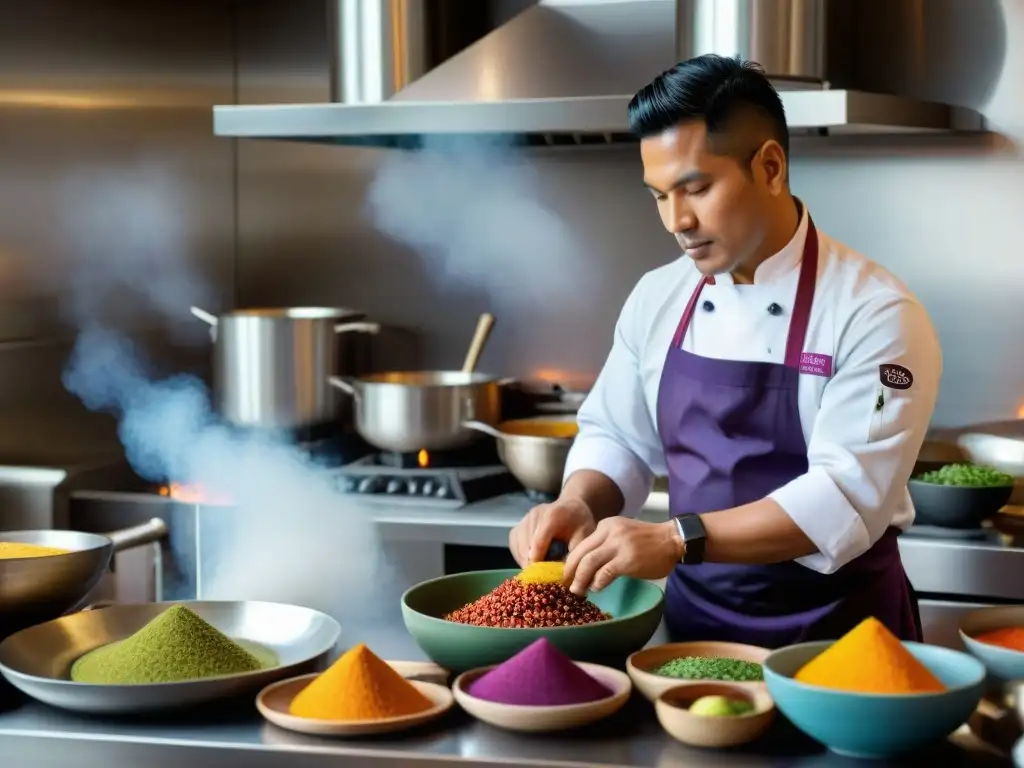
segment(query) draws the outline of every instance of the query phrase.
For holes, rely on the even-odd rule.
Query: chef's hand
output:
[[[684,544],[673,521],[662,523],[650,523],[617,516],[601,520],[592,534],[571,549],[565,563],[563,582],[574,594],[585,596],[589,590],[600,591],[621,575],[643,579],[661,579],[667,577],[684,555]]]
[[[533,562],[544,560],[552,541],[565,541],[571,550],[595,531],[594,515],[587,504],[577,499],[565,499],[534,507],[510,532],[509,546],[513,556],[522,568]]]

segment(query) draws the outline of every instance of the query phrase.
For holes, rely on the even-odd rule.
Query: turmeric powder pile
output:
[[[350,722],[378,720],[415,715],[432,708],[434,703],[361,642],[344,654],[327,670],[316,678],[293,699],[288,712],[295,716],[311,719]]]
[[[514,577],[519,581],[528,584],[556,584],[561,582],[564,574],[564,563],[559,561],[539,561],[530,564]]]
[[[874,694],[910,694],[942,692],[946,688],[924,665],[919,662],[881,622],[874,618],[868,618],[800,669],[795,676],[795,680],[807,684],[850,692]]]

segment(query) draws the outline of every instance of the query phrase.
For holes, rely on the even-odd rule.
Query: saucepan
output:
[[[989,425],[985,428],[961,434],[957,439],[957,444],[971,462],[976,464],[990,467],[1010,475],[1016,479],[1015,487],[1009,501],[1010,504],[1024,504],[1024,420]]]
[[[0,638],[24,628],[59,616],[79,605],[103,577],[114,553],[155,542],[167,534],[166,523],[157,517],[148,522],[138,526],[103,535],[73,531],[49,530],[0,532],[0,541],[23,543],[65,550],[65,553],[32,558],[0,559]]]
[[[449,450],[469,446],[480,434],[465,426],[464,422],[473,421],[494,425],[500,419],[502,378],[474,371],[476,364],[494,324],[494,316],[485,313],[480,318],[462,371],[421,371],[387,372],[358,377],[332,376],[329,383],[351,395],[355,403],[355,428],[363,439],[380,450],[399,452]]]
[[[344,368],[352,364],[350,350],[338,342],[338,334],[377,334],[381,327],[376,323],[366,322],[364,314],[353,309],[320,307],[255,308],[235,310],[218,316],[194,306],[190,310],[194,316],[210,325],[214,348],[215,409],[226,420],[238,426],[278,429],[290,429],[328,423],[342,417],[341,402],[329,385],[328,376],[355,372]]]
[[[496,439],[499,458],[509,471],[525,488],[550,495],[557,495],[561,489],[566,460],[578,428],[575,415],[550,415],[500,422],[496,427],[479,421],[467,421],[462,426],[490,435]]]

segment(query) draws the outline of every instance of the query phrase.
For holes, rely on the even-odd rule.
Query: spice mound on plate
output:
[[[72,681],[80,683],[122,685],[179,682],[258,671],[266,666],[260,659],[211,625],[185,606],[177,605],[167,609],[130,637],[91,651],[73,663],[70,675]]]
[[[1020,627],[1007,627],[980,634],[973,638],[979,642],[997,646],[1009,650],[1019,652],[1024,652],[1024,628]]]
[[[741,682],[763,681],[763,670],[761,664],[748,661],[723,657],[679,657],[668,661],[652,670],[653,674],[687,680],[707,680]]]
[[[39,557],[55,556],[69,553],[69,550],[60,549],[27,543],[0,541],[0,560],[7,559],[23,559]]]
[[[946,688],[922,663],[918,661],[882,623],[874,618],[867,618],[798,671],[794,679],[806,684],[852,692],[875,694],[909,694],[942,692]]]
[[[434,706],[433,702],[385,662],[378,657],[364,644],[358,644],[344,654],[328,669],[316,678],[293,699],[288,712],[294,716],[312,719],[349,722],[378,720],[415,715],[430,709]]]
[[[587,673],[545,638],[541,638],[498,666],[473,681],[467,688],[468,693],[476,698],[503,704],[523,706],[557,706],[587,703],[610,697],[614,692]]]
[[[561,585],[563,563],[558,562],[541,562],[532,564],[515,577],[505,581],[491,592],[475,601],[445,616],[448,621],[485,627],[504,628],[535,628],[584,625],[610,619],[611,616],[586,599],[575,595]]]

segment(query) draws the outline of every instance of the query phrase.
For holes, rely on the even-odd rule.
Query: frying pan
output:
[[[256,692],[273,681],[321,669],[340,636],[341,628],[334,619],[316,610],[287,604],[247,601],[187,601],[179,603],[116,604],[68,615],[23,630],[0,642],[0,675],[25,694],[53,707],[94,714],[131,714],[179,708]],[[128,685],[101,685],[73,682],[68,678],[72,663],[90,650],[127,638],[172,605],[184,605],[229,637],[258,645],[275,652],[278,664],[263,670],[183,682]]]
[[[0,541],[23,543],[68,550],[66,554],[20,559],[0,559],[0,639],[31,625],[55,618],[78,606],[105,574],[114,553],[157,541],[167,534],[165,522],[154,517],[149,522],[105,535],[63,530],[0,531]]]

